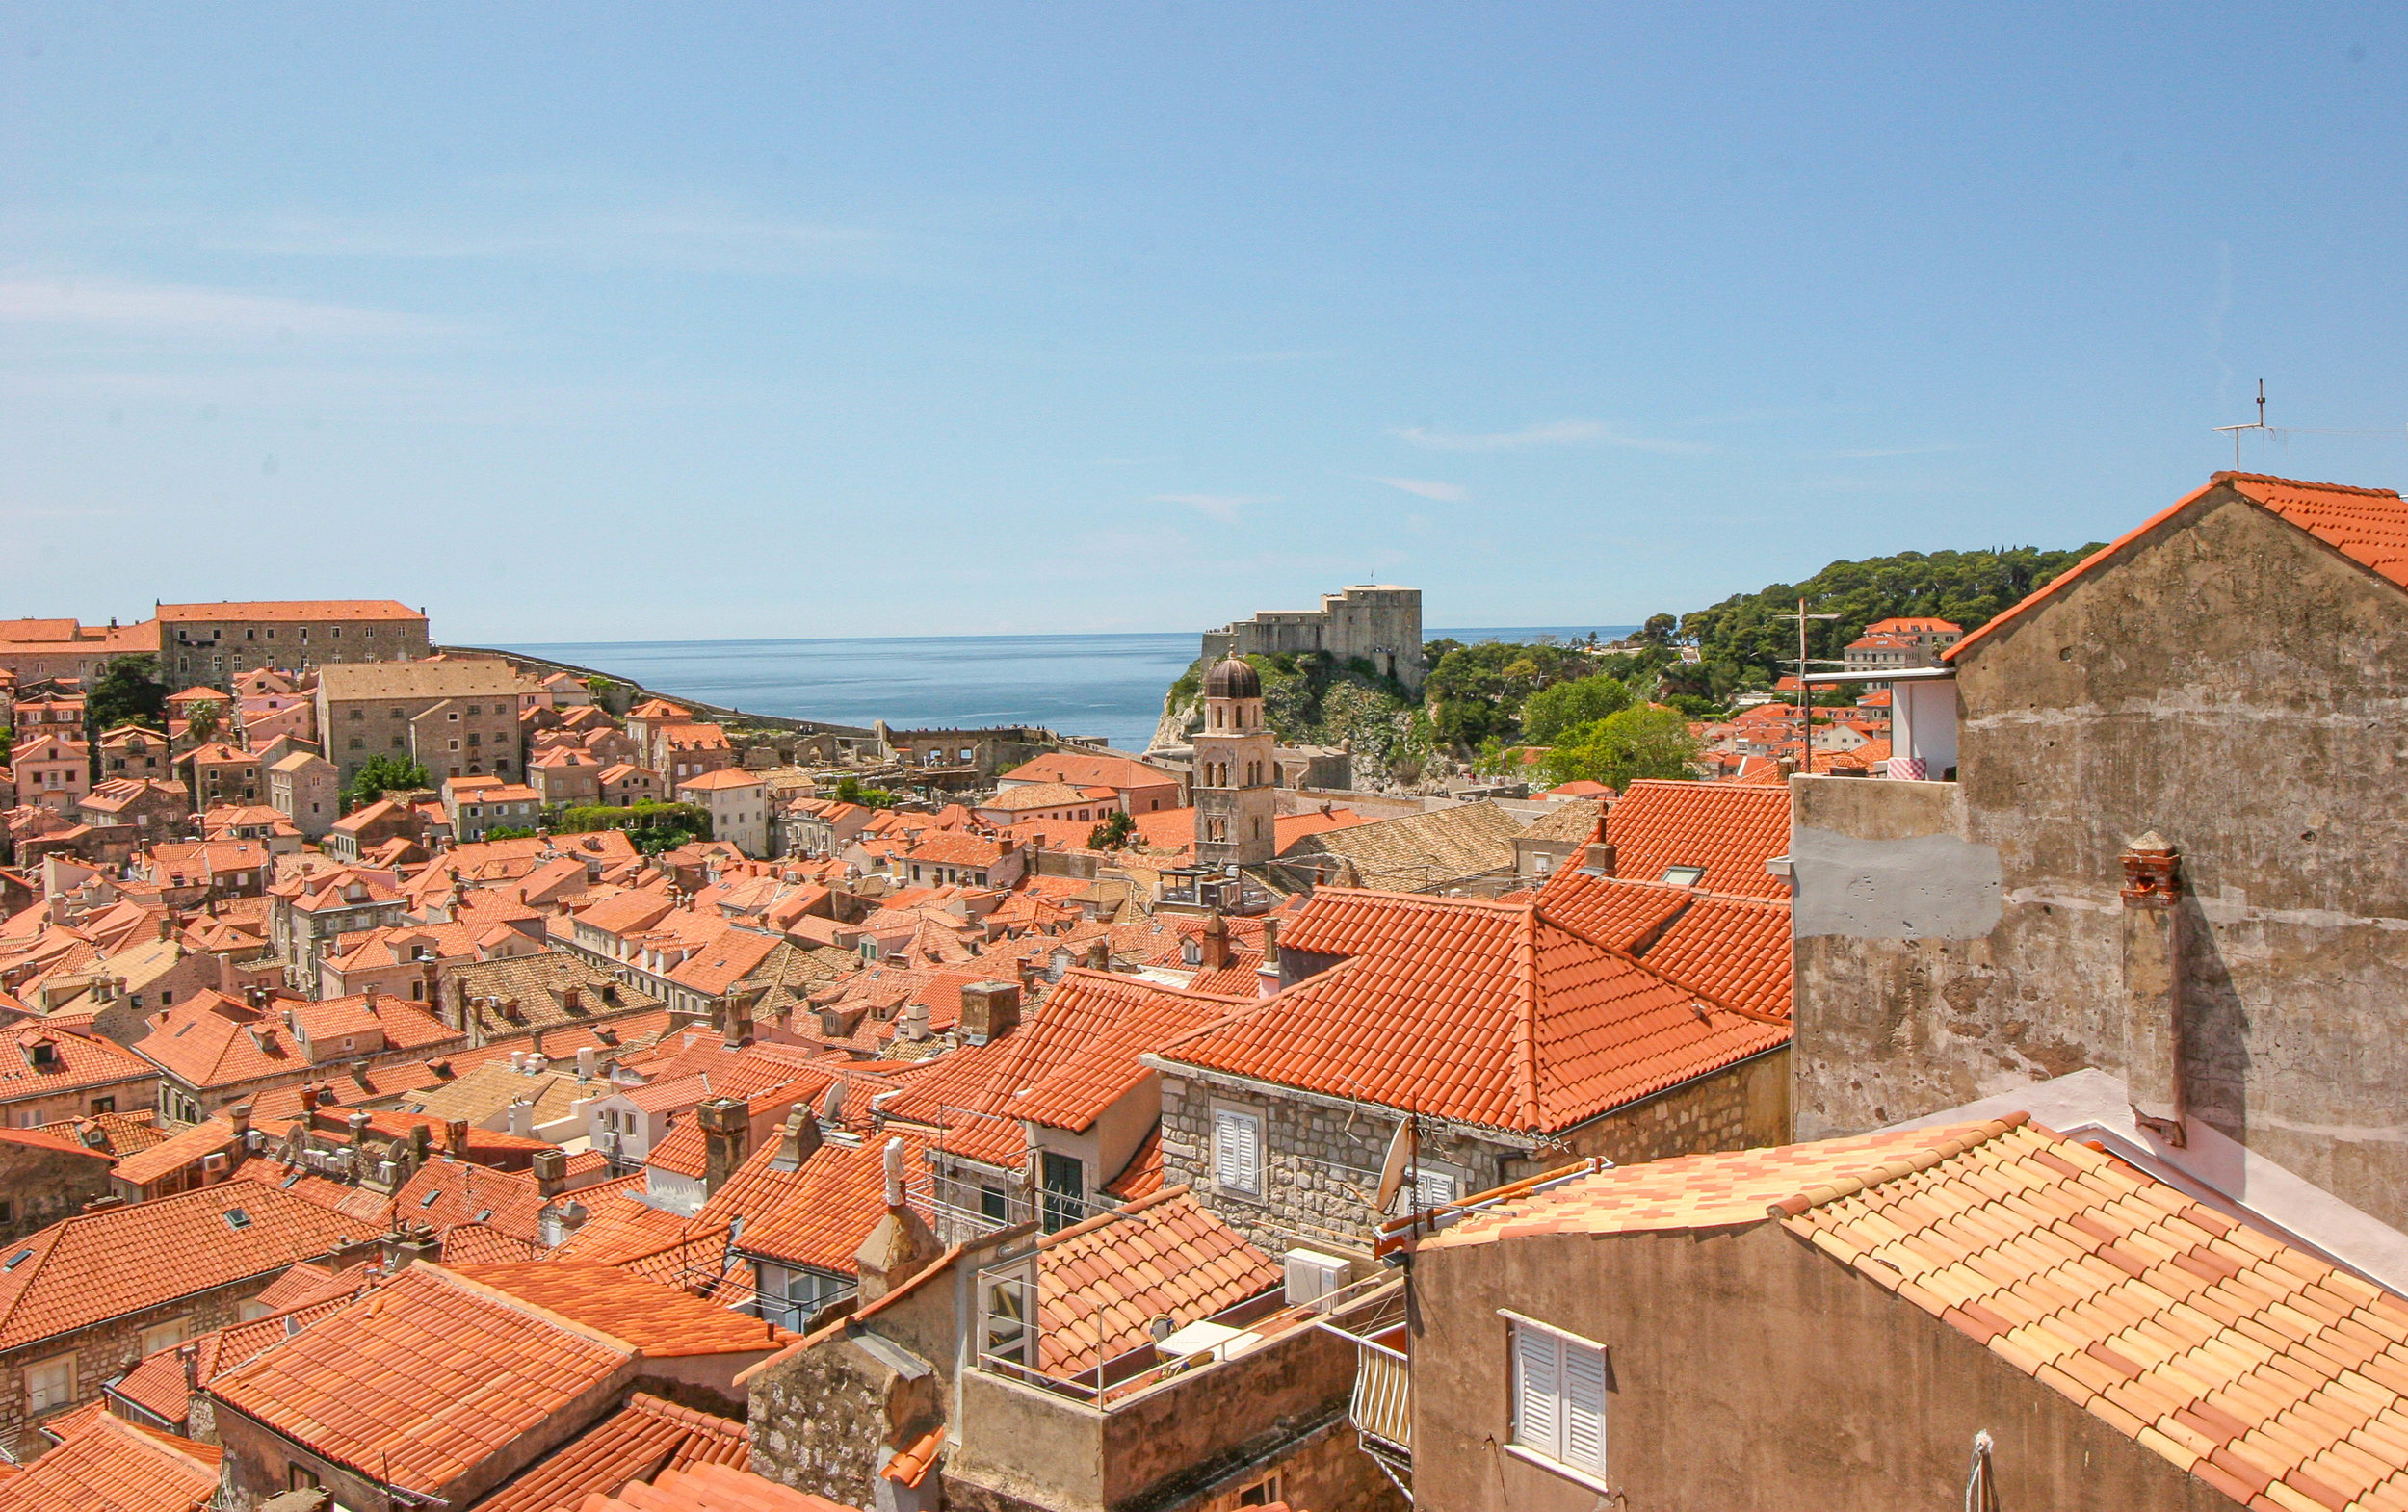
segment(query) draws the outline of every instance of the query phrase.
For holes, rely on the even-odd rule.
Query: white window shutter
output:
[[[1557,1457],[1562,1414],[1559,1410],[1559,1343],[1549,1334],[1517,1325],[1512,1329],[1515,1353],[1515,1409],[1514,1441],[1550,1457]]]
[[[1455,1177],[1451,1172],[1416,1167],[1415,1206],[1426,1211],[1453,1203],[1457,1197]]]
[[[1259,1195],[1259,1121],[1249,1114],[1216,1109],[1216,1182],[1219,1186]]]
[[[1601,1475],[1605,1473],[1605,1358],[1601,1351],[1566,1343],[1561,1346],[1562,1368],[1563,1463]]]

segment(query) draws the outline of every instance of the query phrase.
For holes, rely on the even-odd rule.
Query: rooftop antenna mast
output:
[[[2234,471],[2238,472],[2241,467],[2241,432],[2249,430],[2269,431],[2273,430],[2264,421],[2265,400],[2263,378],[2259,381],[2256,401],[2258,415],[2255,422],[2212,428],[2215,432],[2232,432],[2235,449]]]
[[[1802,769],[1808,775],[1813,773],[1812,731],[1813,689],[1811,682],[1808,639],[1809,621],[1841,619],[1838,613],[1809,613],[1807,597],[1800,595],[1795,614],[1782,614],[1771,617],[1794,619],[1797,623],[1798,640],[1797,668],[1801,731]],[[1824,665],[1831,665],[1825,658]]]

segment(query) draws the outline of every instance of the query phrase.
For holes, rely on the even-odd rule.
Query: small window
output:
[[[1280,1492],[1280,1476],[1273,1474],[1264,1480],[1246,1488],[1240,1493],[1238,1503],[1240,1507],[1275,1505],[1283,1500]]]
[[[32,1256],[33,1251],[28,1247],[12,1254],[4,1263],[0,1263],[0,1270],[13,1270]]]
[[[1606,1475],[1605,1414],[1608,1374],[1606,1351],[1602,1346],[1516,1319],[1509,1324],[1513,1374],[1511,1444],[1525,1451],[1590,1477]]]
[[[1227,1108],[1214,1109],[1214,1160],[1215,1182],[1220,1190],[1257,1197],[1262,1196],[1262,1119],[1259,1114]]]
[[[1705,874],[1705,868],[1697,866],[1671,866],[1666,869],[1662,879],[1664,884],[1681,887],[1695,887],[1701,882]]]
[[[252,1220],[244,1209],[238,1207],[226,1211],[222,1217],[230,1229],[238,1232],[246,1230],[251,1226]]]
[[[75,1399],[75,1363],[73,1354],[68,1354],[28,1366],[24,1372],[27,1413],[37,1415],[68,1405]]]

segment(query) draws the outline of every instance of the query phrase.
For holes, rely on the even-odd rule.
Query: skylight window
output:
[[[223,1214],[224,1220],[232,1230],[239,1232],[250,1228],[252,1219],[246,1210],[238,1207],[226,1211]]]
[[[13,1253],[4,1264],[0,1264],[0,1269],[12,1270],[32,1256],[33,1252],[29,1247]]]
[[[484,1209],[478,1212],[475,1215],[474,1221],[481,1223],[487,1222],[493,1215],[493,1209]]]
[[[1662,882],[1668,885],[1683,887],[1694,887],[1702,881],[1706,869],[1698,866],[1676,866],[1667,867],[1662,878]]]
[[[441,1189],[437,1188],[429,1191],[426,1195],[422,1197],[420,1205],[423,1209],[432,1207],[441,1196]]]

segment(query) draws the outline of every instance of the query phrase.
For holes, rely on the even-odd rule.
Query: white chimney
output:
[[[510,1056],[510,1067],[513,1073],[523,1073],[526,1069],[526,1054],[521,1051],[512,1051]]]
[[[903,1141],[898,1136],[889,1139],[882,1153],[885,1181],[885,1202],[889,1209],[902,1209],[904,1204],[903,1157]]]
[[[597,1058],[596,1049],[590,1046],[579,1047],[576,1053],[577,1075],[580,1081],[591,1081],[596,1074]]]
[[[508,1133],[515,1137],[534,1138],[534,1103],[526,1100],[517,1100],[510,1104],[508,1112]]]

